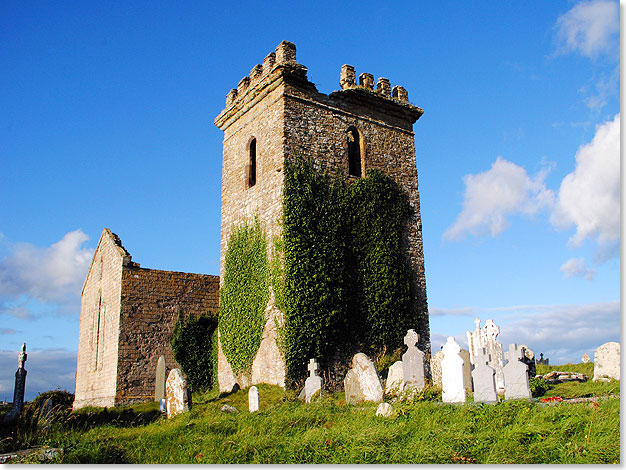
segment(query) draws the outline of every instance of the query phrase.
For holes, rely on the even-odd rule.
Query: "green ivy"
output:
[[[284,296],[284,350],[288,376],[293,382],[305,377],[308,358],[317,356],[326,367],[334,353],[352,351],[357,347],[365,352],[392,351],[401,346],[404,333],[418,322],[411,306],[415,299],[411,287],[411,273],[405,239],[407,217],[411,214],[408,199],[393,180],[381,172],[370,169],[366,178],[347,181],[317,171],[310,162],[298,158],[286,161],[283,200],[283,239],[285,275]]]
[[[269,297],[269,273],[266,236],[257,217],[252,225],[245,222],[238,227],[233,227],[228,242],[225,261],[223,286],[220,291],[220,307],[219,326],[222,349],[235,373],[249,373],[255,356],[259,348],[265,323],[265,310]]]
[[[217,320],[215,316],[209,315],[191,316],[185,319],[180,315],[175,325],[170,342],[175,360],[177,361],[186,376],[190,388],[194,391],[205,390],[215,386],[217,382],[217,355],[211,353],[217,347],[216,336]]]
[[[287,163],[285,170],[285,184],[283,194],[283,226],[285,269],[285,301],[284,352],[288,375],[294,381],[306,375],[306,364],[309,357],[326,358],[332,355],[334,349],[340,348],[350,337],[346,335],[349,304],[348,299],[347,270],[346,221],[339,206],[344,204],[346,189],[342,182],[319,173],[308,163],[300,159]]]

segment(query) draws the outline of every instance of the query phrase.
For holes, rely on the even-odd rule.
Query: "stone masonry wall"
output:
[[[421,322],[413,328],[420,334],[419,348],[430,355],[430,342],[420,207],[414,136],[412,129],[413,122],[421,114],[420,110],[405,110],[400,103],[395,108],[389,104],[390,99],[364,88],[351,88],[333,93],[329,96],[304,89],[297,85],[286,87],[285,102],[286,156],[301,155],[312,159],[320,169],[348,178],[348,151],[347,130],[351,127],[358,129],[362,154],[361,163],[363,176],[367,175],[367,170],[376,169],[392,177],[408,195],[412,211],[405,235],[414,275],[412,280],[417,299],[414,309],[420,314]]]
[[[154,399],[156,369],[159,356],[165,357],[167,371],[180,367],[174,359],[169,341],[180,312],[185,317],[217,312],[219,299],[219,277],[210,275],[197,274],[147,269],[133,265],[124,267],[121,278],[121,300],[118,369],[115,399],[116,404],[123,404]]]
[[[123,264],[130,261],[130,257],[121,245],[119,238],[108,230],[104,228],[83,288],[81,304],[74,410],[86,406],[113,406],[115,400],[117,368],[121,282]]]

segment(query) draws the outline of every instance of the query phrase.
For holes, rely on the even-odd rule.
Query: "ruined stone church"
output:
[[[110,406],[154,399],[156,361],[164,355],[167,370],[177,367],[168,343],[179,313],[197,315],[218,310],[220,279],[223,279],[225,254],[232,227],[242,220],[258,217],[269,240],[281,235],[282,195],[285,159],[296,154],[315,162],[317,168],[350,178],[361,178],[374,168],[390,176],[408,196],[411,209],[406,235],[414,289],[417,294],[415,309],[422,313],[423,322],[414,328],[420,335],[419,348],[430,356],[430,343],[420,208],[413,125],[423,113],[422,109],[409,103],[407,90],[400,86],[392,86],[387,78],[374,79],[370,73],[361,73],[358,78],[352,65],[344,65],[340,72],[340,89],[328,95],[319,92],[307,76],[307,68],[296,61],[296,46],[285,40],[227,94],[225,108],[214,121],[224,133],[223,144],[220,277],[215,276],[145,269],[133,261],[117,236],[107,229],[103,231],[83,288],[81,308],[78,357],[74,409],[84,406]],[[285,386],[285,363],[277,343],[276,325],[283,321],[271,295],[265,310],[266,323],[261,343],[250,374],[236,376],[219,347],[218,354],[218,381],[220,390],[229,391],[236,382],[242,387],[257,383],[267,383]]]

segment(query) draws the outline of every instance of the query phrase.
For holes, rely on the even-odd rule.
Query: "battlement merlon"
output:
[[[235,88],[231,89],[227,95],[225,108],[214,120],[215,125],[223,130],[265,97],[285,80],[291,84],[319,95],[327,96],[318,92],[314,84],[308,80],[306,67],[296,62],[296,45],[288,41],[282,41],[275,50],[267,55],[261,64],[255,65],[247,76],[243,77]],[[375,91],[373,74],[361,73],[357,85],[354,67],[346,64],[342,66],[340,78],[341,90],[330,93],[329,98],[341,101],[355,102],[386,110],[393,114],[400,114],[413,124],[423,113],[423,109],[409,103],[406,89],[397,85],[392,88],[388,79],[380,76]]]

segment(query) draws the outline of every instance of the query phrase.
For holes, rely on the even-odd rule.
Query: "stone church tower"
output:
[[[307,79],[307,68],[296,61],[296,48],[294,44],[284,41],[232,89],[227,95],[225,109],[215,118],[215,124],[224,131],[223,152],[220,279],[224,280],[224,259],[231,228],[244,220],[258,217],[270,240],[280,233],[285,158],[297,155],[311,159],[319,168],[350,178],[364,177],[370,169],[377,169],[393,178],[408,195],[412,211],[408,226],[409,253],[413,271],[413,285],[419,296],[414,307],[421,315],[422,323],[413,328],[420,334],[419,348],[430,357],[430,343],[420,209],[413,125],[423,113],[422,109],[409,103],[407,90],[400,86],[391,87],[389,79],[379,78],[375,87],[374,78],[370,73],[361,73],[357,82],[355,70],[350,64],[341,67],[340,90],[327,95],[318,92],[315,85]],[[260,348],[252,367],[251,378],[236,377],[219,347],[219,390],[230,390],[236,381],[242,388],[252,383],[264,382],[285,386],[285,364],[276,343],[276,321],[283,321],[271,295],[266,310],[266,323]]]

